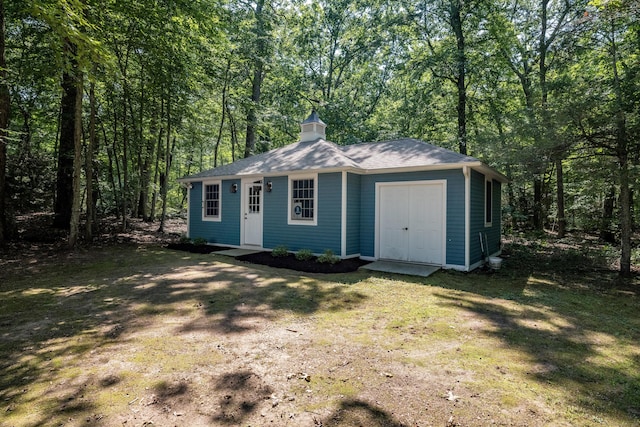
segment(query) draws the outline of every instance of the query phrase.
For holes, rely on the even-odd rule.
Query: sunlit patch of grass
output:
[[[354,378],[342,377],[314,376],[311,382],[305,390],[309,389],[313,392],[325,396],[331,396],[337,399],[343,399],[346,397],[351,397],[356,396],[363,386],[361,382]]]
[[[150,336],[138,338],[132,343],[134,351],[126,356],[126,361],[134,364],[138,366],[141,372],[145,372],[153,374],[186,371],[190,370],[197,366],[214,365],[224,359],[219,353],[209,351],[207,352],[198,351],[190,345],[189,341],[177,336],[169,338],[165,336],[159,337]]]

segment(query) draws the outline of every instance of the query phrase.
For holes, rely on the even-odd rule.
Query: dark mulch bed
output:
[[[309,260],[303,261],[296,259],[294,253],[284,257],[275,257],[269,252],[259,252],[257,253],[236,257],[240,260],[256,264],[266,265],[278,268],[285,268],[298,271],[313,273],[346,273],[355,271],[361,266],[370,262],[356,258],[344,259],[334,264],[316,262],[316,257]]]
[[[316,256],[309,260],[302,261],[295,258],[295,254],[290,254],[284,257],[276,257],[272,256],[271,252],[260,252],[238,257],[235,259],[255,264],[259,264],[279,268],[285,268],[297,271],[313,273],[346,273],[356,271],[360,266],[370,263],[357,258],[344,259],[334,264],[316,262]],[[207,254],[230,249],[227,247],[223,247],[212,245],[205,245],[189,243],[175,242],[177,243],[169,243],[166,247],[169,249],[201,254]]]
[[[185,243],[169,243],[166,247],[169,249],[190,252],[190,253],[207,254],[224,250],[228,250],[228,247],[223,247],[212,245],[201,244]]]

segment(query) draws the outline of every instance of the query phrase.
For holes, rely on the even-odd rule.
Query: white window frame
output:
[[[485,177],[484,188],[484,223],[485,227],[491,227],[493,222],[493,214],[494,216],[493,207],[493,191],[494,193],[493,179]],[[490,191],[490,195],[487,194],[487,188],[489,184],[491,189]],[[487,221],[488,213],[490,216],[490,221]],[[488,196],[492,199],[487,200]],[[489,208],[489,211],[486,209]]]
[[[218,222],[222,221],[222,200],[223,188],[221,180],[216,180],[212,181],[204,181],[202,184],[202,221],[213,221]],[[206,196],[206,192],[207,186],[211,185],[218,185],[219,192],[218,193],[218,215],[215,216],[206,214],[206,203],[207,201]]]
[[[318,217],[318,174],[293,175],[288,176],[288,195],[287,218],[288,225],[301,225],[316,226]],[[313,197],[313,219],[296,219],[292,218],[293,181],[297,181],[298,180],[314,180]]]

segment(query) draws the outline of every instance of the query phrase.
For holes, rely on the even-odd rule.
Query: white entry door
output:
[[[244,244],[262,246],[263,225],[262,214],[262,180],[243,183],[243,210],[244,232]]]
[[[444,184],[440,182],[432,183],[419,183],[399,183],[379,185],[379,258],[386,259],[443,265],[445,212],[444,205]]]

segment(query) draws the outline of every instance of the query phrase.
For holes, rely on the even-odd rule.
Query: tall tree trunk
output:
[[[231,112],[228,103],[225,106],[229,120],[229,125],[231,136],[231,143],[232,157],[231,162],[236,162],[236,148],[238,145],[238,140],[236,124],[234,117]]]
[[[615,234],[612,229],[612,225],[614,213],[615,203],[615,186],[612,184],[609,191],[606,195],[603,203],[602,216],[600,222],[600,239],[608,243],[616,243]]]
[[[506,168],[506,175],[508,179],[507,186],[507,199],[511,214],[511,228],[515,230],[517,226],[517,222],[515,213],[516,211],[516,205],[512,179],[512,170],[511,163],[507,161]],[[503,124],[500,116],[497,111],[497,109],[493,102],[489,101],[491,108],[492,116],[497,128],[500,142],[503,149],[506,152],[508,148]]]
[[[127,226],[129,199],[130,196],[129,191],[129,165],[128,152],[129,146],[128,136],[127,105],[126,94],[123,98],[122,134],[122,145],[123,149],[122,154],[122,174],[123,178],[122,187],[122,231],[126,231]],[[126,80],[123,85],[127,85]]]
[[[6,79],[7,75],[5,55],[5,23],[4,0],[0,0],[0,244],[3,244],[8,238],[7,222],[6,195],[6,180],[7,158],[7,141],[10,112],[10,94]]]
[[[467,97],[466,90],[466,65],[465,40],[462,25],[461,8],[463,3],[459,0],[452,0],[450,6],[450,24],[456,38],[457,47],[456,58],[456,65],[457,71],[456,82],[458,99],[457,104],[457,134],[459,149],[459,153],[467,155],[466,104]]]
[[[534,176],[534,190],[533,213],[533,226],[535,230],[542,230],[544,225],[543,198],[543,179],[539,176]]]
[[[102,135],[105,142],[106,149],[107,153],[108,163],[108,172],[109,182],[111,185],[113,197],[113,205],[111,205],[115,207],[115,213],[117,218],[118,212],[118,208],[120,205],[118,197],[118,191],[114,174],[114,160],[113,158],[115,155],[113,148],[107,144],[108,139],[104,123],[101,122]]]
[[[227,63],[224,75],[224,83],[222,93],[221,106],[222,106],[221,110],[222,114],[217,137],[216,144],[214,150],[214,167],[217,167],[219,147],[222,139],[222,135],[225,124],[225,121],[227,113],[227,93],[229,85],[229,81],[228,77],[231,66],[231,57],[229,57]]]
[[[143,164],[141,172],[141,184],[139,200],[139,212],[145,222],[150,222],[149,205],[149,196],[151,180],[151,168],[155,153],[155,142],[150,137],[145,143]]]
[[[164,227],[166,218],[167,206],[168,182],[171,163],[171,147],[170,143],[171,139],[171,100],[170,95],[168,95],[167,102],[167,131],[166,140],[165,163],[165,168],[163,174],[162,172],[160,177],[161,185],[161,195],[163,202],[161,217],[158,232],[164,232]]]
[[[72,213],[73,195],[73,164],[75,152],[75,113],[77,93],[77,81],[78,67],[76,55],[77,47],[66,39],[64,49],[66,55],[69,59],[71,66],[70,70],[64,70],[62,77],[61,124],[56,186],[56,196],[54,210],[54,227],[69,229]]]
[[[615,122],[616,126],[616,153],[619,170],[619,178],[620,192],[619,199],[621,252],[619,273],[621,277],[631,277],[631,236],[632,230],[629,167],[628,161],[629,157],[629,137],[626,126],[626,116],[624,108],[622,85],[618,68],[618,53],[616,39],[616,30],[615,21],[612,17],[611,24],[611,44],[610,48],[612,72],[613,76],[613,86],[615,97],[616,118]]]
[[[151,206],[149,219],[150,223],[155,221],[157,201],[158,197],[158,192],[157,190],[160,173],[160,161],[163,152],[162,148],[163,134],[164,129],[161,127],[158,133],[156,154],[155,157],[155,166],[153,184],[154,190],[153,192]]]
[[[251,100],[247,114],[247,124],[244,157],[248,157],[252,155],[256,144],[257,122],[257,109],[260,103],[262,82],[264,78],[264,57],[266,53],[266,39],[264,15],[263,11],[264,5],[264,0],[258,0],[256,6],[255,14],[256,20],[255,32],[257,40],[256,39],[255,59],[253,69],[252,89]]]
[[[82,158],[82,109],[83,87],[83,77],[81,72],[78,68],[76,76],[76,92],[74,122],[74,148],[73,171],[73,177],[72,188],[73,190],[71,215],[70,222],[69,247],[74,248],[77,243],[79,235],[79,230],[81,206],[81,197],[82,193],[81,188]]]
[[[155,166],[153,184],[154,191],[152,197],[151,209],[150,218],[149,217],[150,222],[154,222],[156,215],[156,209],[158,194],[158,184],[160,173],[160,161],[163,152],[162,148],[163,134],[164,130],[162,125],[158,133],[157,142],[156,154],[155,159]],[[164,100],[161,95],[160,106],[160,120],[162,120],[164,113]]]
[[[558,228],[557,233],[557,237],[561,238],[565,237],[566,231],[565,205],[564,186],[563,180],[564,180],[563,162],[560,157],[556,159],[556,179],[557,213]]]
[[[86,210],[87,216],[86,220],[85,237],[90,242],[93,238],[94,226],[96,219],[96,194],[94,194],[94,181],[95,177],[93,165],[96,148],[96,111],[95,88],[95,83],[91,82],[89,92],[90,113],[89,124],[89,144],[86,153],[85,169],[86,179]]]
[[[620,171],[619,173],[620,187],[620,234],[621,246],[620,269],[620,276],[625,277],[631,277],[631,242],[632,226],[630,200],[630,182],[629,175],[628,154],[621,151],[618,159]],[[626,140],[624,144],[626,145]]]

